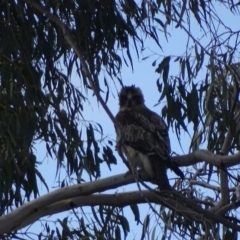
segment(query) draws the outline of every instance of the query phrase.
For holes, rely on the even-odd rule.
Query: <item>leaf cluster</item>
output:
[[[114,82],[123,83],[120,77],[123,63],[133,69],[134,65],[131,51],[134,50],[139,59],[140,54],[145,48],[145,40],[149,38],[162,50],[161,37],[169,38],[168,26],[172,25],[183,30],[188,36],[187,50],[180,56],[164,56],[156,68],[161,77],[157,81],[157,86],[160,93],[159,102],[166,101],[161,113],[166,119],[169,127],[174,129],[180,142],[184,132],[190,135],[189,126],[193,128],[192,142],[190,148],[197,151],[201,144],[207,144],[207,148],[213,152],[226,154],[240,148],[239,135],[239,70],[234,61],[239,45],[238,37],[239,31],[232,31],[218,18],[211,1],[194,0],[186,1],[143,1],[139,3],[133,0],[106,0],[32,1],[45,9],[43,13],[23,0],[5,0],[0,3],[0,176],[0,197],[1,215],[39,195],[37,177],[48,188],[47,184],[38,169],[40,160],[35,157],[34,144],[43,143],[48,156],[57,159],[57,172],[64,167],[69,176],[76,175],[76,182],[83,182],[82,170],[95,180],[101,177],[101,163],[105,162],[109,168],[117,162],[113,152],[113,142],[103,142],[97,138],[104,135],[104,130],[95,122],[88,123],[84,118],[84,103],[88,100],[87,92],[92,90],[82,64],[68,44],[59,26],[48,18],[50,13],[57,17],[63,24],[69,27],[71,35],[89,69],[97,92],[105,95],[106,103],[111,89],[106,77],[102,83],[99,79],[100,73],[106,73]],[[53,231],[46,223],[45,227],[48,238],[53,239],[56,234],[59,238],[82,237],[89,239],[115,239],[126,238],[130,230],[128,221],[121,208],[101,205],[91,209],[91,218],[83,214],[80,218],[75,214],[79,228],[69,227],[69,217],[58,221],[62,230]],[[208,184],[217,175],[212,166],[204,164],[188,174],[189,179],[202,181]],[[200,29],[211,36],[210,42],[205,46],[191,34],[190,23],[193,19],[198,23]],[[172,225],[172,213],[162,211],[160,215],[165,223],[164,236],[168,236],[168,230],[178,225]],[[179,224],[177,231],[190,236],[200,235],[201,230],[193,224],[199,232],[190,233],[189,228],[183,228],[183,224]],[[218,34],[214,22],[216,22],[227,29],[227,38],[223,40]],[[173,58],[181,71],[175,76],[170,76],[170,63]],[[199,74],[206,62],[210,63],[204,80],[199,80]],[[238,6],[231,1],[225,1],[231,12],[237,14]],[[204,200],[201,194],[190,184],[191,196]],[[149,217],[142,223],[143,229],[142,240],[148,232]],[[73,85],[71,78],[75,71],[80,81],[80,88]],[[137,223],[141,222],[137,205],[131,207]],[[232,171],[230,178],[232,186],[236,186],[237,171]],[[223,152],[230,128],[232,135],[228,150]],[[227,230],[223,233],[230,239],[235,233]],[[60,187],[68,185],[69,181],[61,180]],[[220,200],[220,194],[216,194],[216,201]],[[235,39],[235,45],[231,48],[232,39]],[[233,202],[236,194],[230,196]],[[217,231],[205,233],[214,235]],[[155,229],[152,234],[154,240]]]

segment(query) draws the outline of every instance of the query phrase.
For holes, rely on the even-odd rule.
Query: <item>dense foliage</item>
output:
[[[90,0],[46,1],[14,0],[2,0],[0,4],[0,185],[0,209],[2,217],[15,209],[41,195],[37,182],[38,178],[48,190],[49,186],[38,169],[40,163],[35,150],[37,142],[44,143],[46,153],[50,159],[57,159],[55,172],[59,173],[60,169],[66,169],[66,176],[60,175],[59,188],[84,182],[102,179],[101,172],[102,163],[107,163],[110,172],[112,164],[117,164],[114,142],[109,139],[97,141],[96,134],[107,135],[108,129],[103,129],[97,121],[87,122],[84,117],[84,106],[90,95],[94,94],[106,110],[110,93],[116,91],[110,87],[109,80],[119,87],[128,83],[121,76],[122,65],[133,69],[137,63],[133,61],[133,53],[140,57],[140,52],[148,48],[146,39],[151,39],[155,44],[155,51],[162,51],[161,38],[171,38],[169,31],[173,28],[179,29],[189,38],[181,55],[158,57],[151,64],[160,75],[156,82],[159,92],[159,101],[166,101],[161,113],[169,127],[173,129],[179,141],[184,132],[192,136],[191,151],[198,150],[201,144],[212,153],[222,155],[235,154],[240,148],[239,133],[240,129],[239,118],[240,106],[239,102],[240,66],[238,62],[240,29],[232,28],[223,22],[218,15],[217,9],[221,7],[231,16],[237,17],[239,13],[239,3],[232,1],[178,1]],[[91,208],[91,218],[74,214],[77,224],[69,224],[68,218],[58,220],[62,229],[50,227],[47,222],[39,233],[39,239],[64,239],[78,237],[86,239],[118,239],[127,237],[129,230],[128,219],[121,213],[124,206],[130,205],[136,221],[143,225],[142,240],[147,234],[155,239],[160,231],[158,220],[155,227],[149,228],[150,216],[146,216],[145,220],[139,218],[139,204],[130,201],[116,206],[99,202],[89,204]],[[209,209],[214,214],[218,214],[237,226],[239,222],[236,212],[238,197],[234,189],[238,186],[239,161],[229,168],[219,169],[213,165],[203,161],[188,168],[185,181],[177,187],[183,191],[184,196],[189,197],[205,210]],[[173,236],[206,239],[236,239],[236,229],[229,229],[215,221],[190,222],[174,212],[168,205],[162,204],[154,214],[159,215],[165,224],[161,233],[162,237]],[[190,33],[193,21],[208,40],[203,43]],[[2,232],[0,223],[0,235],[3,240],[20,235],[16,226],[12,226],[11,231]],[[174,76],[170,74],[172,64],[178,64],[181,72]],[[76,88],[72,82],[72,77],[77,75],[81,83],[82,89]],[[196,184],[206,188],[212,193],[205,194],[196,190]],[[204,72],[205,78],[199,79],[200,70]],[[221,207],[214,211],[215,204],[221,202]],[[103,72],[105,77],[98,78]],[[109,189],[102,186],[102,191]]]

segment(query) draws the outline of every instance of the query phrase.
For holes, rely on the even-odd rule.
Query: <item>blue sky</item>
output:
[[[133,48],[132,52],[134,67],[134,71],[124,65],[121,73],[124,85],[129,85],[134,84],[142,89],[145,99],[146,105],[152,110],[159,113],[164,105],[164,101],[160,104],[154,107],[158,100],[160,95],[157,89],[156,81],[160,74],[155,73],[155,67],[152,67],[152,62],[158,58],[159,58],[158,63],[164,56],[173,55],[177,56],[183,54],[185,50],[187,42],[187,35],[179,28],[175,29],[175,23],[168,28],[171,35],[166,42],[164,34],[160,35],[161,39],[161,44],[164,51],[157,48],[153,41],[147,39],[145,42],[145,46],[156,52],[160,56],[154,55],[143,61],[140,60],[152,53],[148,49],[141,53],[142,56],[138,60]],[[84,115],[87,120],[96,120],[100,123],[104,130],[104,133],[115,139],[115,133],[113,125],[107,115],[89,91],[88,97],[91,104],[85,103],[84,106]],[[55,178],[57,162],[58,161],[46,158],[46,153],[44,144],[39,144],[35,146],[37,155],[39,161],[43,160],[43,164],[39,168],[42,174],[49,186],[52,192],[58,185]],[[169,132],[171,142],[172,150],[180,154],[186,153],[188,152],[191,139],[187,134],[182,134],[181,137],[182,150],[172,129]],[[227,13],[225,8],[216,5],[215,7],[223,22],[234,30],[239,30],[240,24],[236,24],[236,22],[240,22],[238,17],[231,14]],[[129,208],[125,208],[124,212],[130,222],[130,227],[131,229],[127,239],[139,239],[141,235],[141,225],[136,226],[131,210]],[[103,164],[101,169],[103,177],[111,176],[119,173],[123,173],[127,171],[126,167],[122,162],[120,158],[118,158],[118,165],[112,167],[112,171],[109,171],[108,167]],[[108,106],[114,115],[118,112],[118,103],[117,92],[111,79],[108,78],[108,81],[114,94],[109,96]],[[200,39],[201,44],[205,45],[209,40],[209,36],[203,37],[204,33],[196,23],[195,19],[191,18],[191,34]],[[180,71],[179,66],[171,61],[170,68],[170,75],[177,75]],[[141,213],[140,211],[142,221],[149,210],[149,206],[147,204],[139,206]],[[81,84],[77,74],[73,74],[72,79],[73,84],[81,90]],[[62,218],[70,214],[68,213],[62,213],[43,219],[50,219],[53,221],[58,218]],[[205,76],[206,72],[205,65],[201,68],[203,68],[195,81],[201,81]],[[33,232],[39,233],[42,229],[38,222],[32,226],[30,230]],[[123,186],[119,191],[126,191],[136,189],[136,184],[132,184],[131,186]],[[46,193],[45,187],[40,184],[39,187],[41,196]],[[170,177],[175,175],[168,170],[168,176]],[[161,233],[161,229],[157,229],[155,234]],[[103,82],[103,76],[100,76],[100,82]],[[155,220],[154,216],[152,219],[152,227]],[[192,133],[192,125],[189,128],[190,133]],[[62,176],[65,177],[65,172],[62,170]],[[116,89],[120,90],[120,86],[118,84]],[[219,33],[225,29],[218,29]]]

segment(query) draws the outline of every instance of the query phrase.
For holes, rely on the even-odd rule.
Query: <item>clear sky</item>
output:
[[[156,81],[160,74],[155,73],[155,67],[152,67],[152,62],[160,56],[174,55],[175,56],[183,54],[185,50],[187,42],[187,35],[179,28],[175,29],[175,23],[167,29],[171,35],[167,42],[163,34],[160,34],[162,47],[164,51],[162,51],[156,46],[154,42],[147,39],[145,42],[145,46],[158,54],[141,61],[144,57],[151,55],[150,51],[146,50],[141,53],[142,56],[138,60],[133,48],[132,52],[134,67],[134,72],[123,64],[122,72],[121,73],[124,85],[129,85],[134,84],[142,89],[145,99],[146,105],[152,110],[161,114],[161,110],[165,103],[164,101],[155,107],[154,106],[158,101],[160,95],[157,89]],[[115,134],[114,127],[104,110],[98,105],[96,100],[90,91],[88,95],[91,105],[84,103],[84,117],[88,120],[95,120],[100,123],[104,130],[103,132],[115,140]],[[38,160],[40,161],[44,160],[43,164],[39,168],[39,169],[49,186],[52,192],[58,185],[55,178],[57,162],[58,161],[46,158],[45,143],[36,145],[36,149]],[[181,135],[181,142],[184,152],[181,149],[174,131],[170,129],[170,137],[172,150],[180,154],[186,153],[189,151],[190,139],[188,135],[184,134]],[[130,222],[130,232],[127,239],[139,239],[141,235],[141,226],[136,224],[134,221],[133,214],[129,208],[125,208],[124,212]],[[223,22],[236,30],[240,25],[236,26],[236,22],[240,22],[240,18],[235,16],[232,14],[226,14],[226,9],[217,5],[215,7]],[[111,176],[120,173],[125,173],[127,170],[126,166],[123,164],[120,158],[118,158],[118,165],[112,167],[112,171],[109,170],[105,163],[101,165],[102,177]],[[191,32],[204,46],[209,39],[208,36],[203,37],[204,33],[196,23],[195,19],[191,19]],[[118,112],[118,103],[117,92],[111,79],[107,78],[112,87],[111,89],[115,96],[109,95],[108,106],[114,115]],[[170,66],[170,75],[177,75],[180,71],[179,66],[171,61]],[[149,210],[149,206],[146,204],[140,206],[141,212],[140,211],[142,221]],[[80,81],[77,74],[73,74],[72,79],[73,84],[81,89]],[[201,71],[201,72],[195,80],[197,82],[201,80],[205,77],[206,69],[204,64]],[[136,189],[136,184],[132,184],[131,186],[123,186],[118,192]],[[49,217],[52,221],[69,215],[67,212]],[[42,229],[37,223],[32,226],[31,232],[39,233]],[[46,193],[45,187],[40,184],[39,187],[41,195]],[[175,175],[168,170],[168,176],[170,177]],[[103,76],[100,76],[100,83],[103,82]],[[192,127],[190,124],[189,131],[192,134]],[[156,234],[162,232],[159,228],[156,232]],[[117,90],[120,91],[120,86],[117,84]],[[62,170],[62,176],[65,176],[65,172]],[[220,28],[219,32],[225,30]],[[158,63],[163,59],[159,58]],[[152,219],[154,224],[155,218]],[[48,219],[46,216],[44,219]]]

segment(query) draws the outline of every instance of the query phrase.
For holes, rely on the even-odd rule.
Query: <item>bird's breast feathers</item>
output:
[[[144,168],[150,177],[154,177],[154,169],[152,169],[152,165],[149,158],[153,155],[159,155],[163,161],[167,160],[170,150],[170,146],[168,136],[167,128],[163,120],[156,114],[152,112],[146,108],[142,109],[136,109],[136,111],[121,111],[116,115],[117,125],[116,129],[117,131],[117,148],[121,150],[126,156],[130,164],[133,169],[140,168]]]
[[[143,154],[140,152],[131,147],[127,146],[124,146],[123,148],[123,152],[124,152],[130,165],[133,170],[136,170],[137,168],[142,169],[144,169],[150,177],[154,178],[154,172],[151,165],[150,161],[147,155]]]

